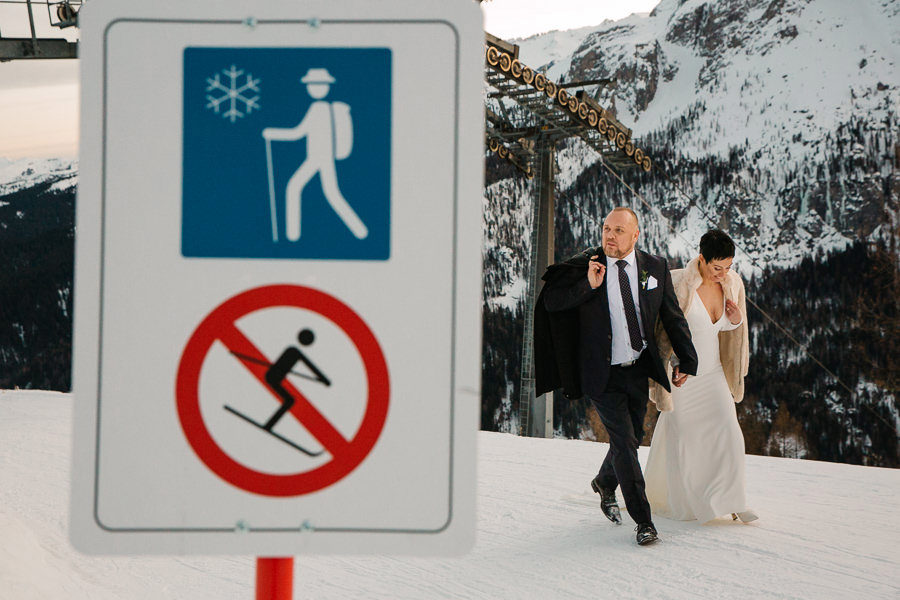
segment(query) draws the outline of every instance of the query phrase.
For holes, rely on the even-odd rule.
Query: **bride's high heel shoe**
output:
[[[740,512],[736,513],[732,513],[733,520],[739,520],[744,523],[748,523],[756,520],[759,518],[757,514],[751,510],[747,509],[747,510]]]

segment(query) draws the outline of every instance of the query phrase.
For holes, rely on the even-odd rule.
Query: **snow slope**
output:
[[[0,156],[0,196],[7,195],[48,181],[52,183],[51,190],[56,191],[63,191],[77,185],[77,161],[68,159],[40,159],[26,158],[13,161]]]
[[[472,552],[462,558],[438,559],[378,556],[300,557],[295,560],[295,598],[457,599],[634,598],[872,599],[900,597],[897,514],[900,510],[900,471],[877,468],[751,456],[747,460],[748,494],[761,519],[747,526],[723,519],[706,526],[657,518],[662,541],[652,547],[637,547],[630,521],[616,528],[600,515],[598,499],[586,485],[606,451],[606,445],[584,441],[533,439],[483,431],[479,435],[478,541]],[[0,390],[0,600],[108,600],[253,598],[254,560],[250,557],[89,557],[72,550],[67,537],[72,398],[67,394]]]
[[[618,85],[606,89],[585,88],[632,130],[637,141],[655,160],[665,158],[668,172],[696,200],[691,210],[666,182],[640,188],[644,199],[654,208],[653,219],[662,226],[658,232],[645,227],[642,241],[668,250],[671,256],[689,257],[698,238],[712,225],[727,228],[747,255],[741,258],[745,277],[760,275],[763,267],[793,268],[806,257],[841,251],[860,238],[892,238],[890,222],[896,223],[895,158],[897,108],[900,102],[900,2],[888,0],[662,0],[650,14],[638,14],[586,28],[541,34],[518,41],[521,61],[560,83],[612,78]],[[565,201],[590,206],[613,196],[613,188],[597,189],[589,170],[598,157],[583,145],[560,145],[557,190]],[[580,246],[600,232],[596,221],[583,226],[581,214],[569,219],[564,204],[559,209],[557,227],[571,228]],[[582,183],[579,195],[565,194],[577,182]],[[884,190],[885,201],[879,197],[870,190]],[[625,195],[624,200],[640,206],[634,198]],[[669,224],[680,234],[670,236]]]
[[[546,33],[519,40],[521,60],[533,67],[540,67],[552,80],[569,81],[614,73],[623,64],[640,72],[640,80],[615,89],[620,120],[632,127],[637,138],[665,127],[700,102],[706,109],[693,117],[694,126],[679,138],[682,151],[691,156],[726,155],[732,147],[745,145],[753,151],[777,145],[776,160],[759,168],[776,168],[787,162],[801,162],[820,150],[801,142],[817,140],[857,113],[877,118],[896,107],[900,69],[900,19],[897,4],[880,0],[841,1],[768,0],[663,0],[651,14],[641,13],[592,27]],[[650,79],[655,86],[646,107],[634,95],[648,84]],[[652,70],[641,71],[649,59]]]

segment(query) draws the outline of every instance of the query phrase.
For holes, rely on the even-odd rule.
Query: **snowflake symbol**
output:
[[[247,74],[243,85],[239,84],[239,79],[244,72],[233,65],[228,69],[222,69],[222,73],[228,78],[227,84],[222,83],[219,72],[207,80],[206,94],[207,103],[206,108],[211,108],[216,114],[220,114],[220,108],[227,102],[228,110],[221,113],[223,118],[229,119],[233,123],[239,118],[251,113],[254,109],[259,110],[259,87],[260,79],[254,79],[251,74]],[[257,92],[257,95],[250,97],[250,92]],[[240,107],[245,112],[241,112]]]

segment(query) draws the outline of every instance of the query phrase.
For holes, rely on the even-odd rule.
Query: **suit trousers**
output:
[[[638,459],[637,450],[643,437],[643,424],[648,404],[648,374],[644,362],[640,360],[631,367],[611,366],[609,381],[603,393],[596,397],[590,397],[610,437],[610,449],[603,462],[596,479],[601,487],[613,490],[620,485],[629,516],[637,523],[651,522],[651,509],[645,493],[645,483]]]

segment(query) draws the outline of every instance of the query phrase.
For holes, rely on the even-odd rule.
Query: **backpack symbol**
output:
[[[349,105],[343,102],[335,101],[330,104],[332,120],[332,141],[336,160],[342,160],[347,158],[351,154],[353,145],[353,128]]]

